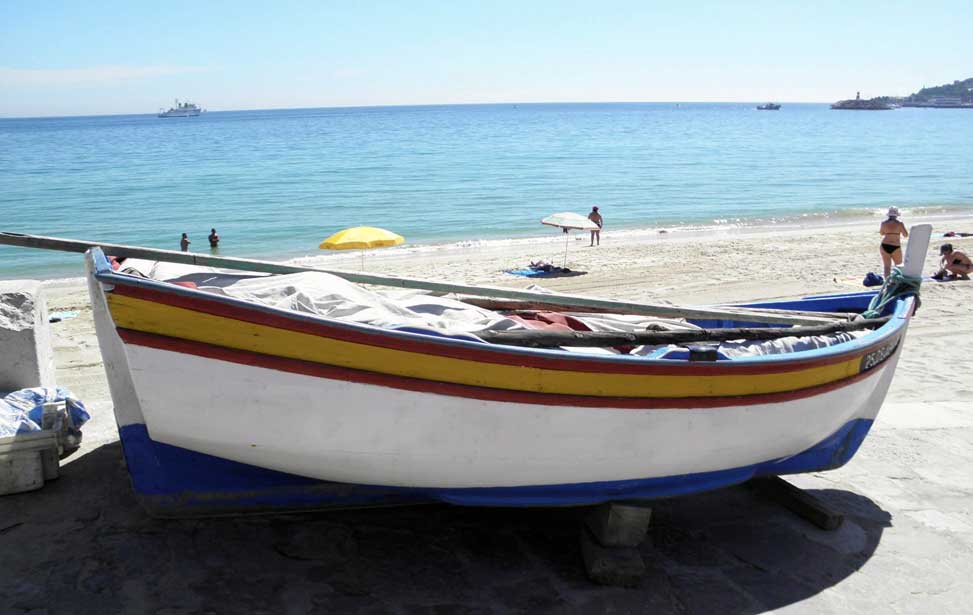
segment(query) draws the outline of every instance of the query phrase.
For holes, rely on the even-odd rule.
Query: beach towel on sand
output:
[[[554,277],[560,273],[558,272],[547,271],[529,268],[522,269],[516,269],[506,270],[503,272],[513,275],[532,278],[537,277]]]
[[[544,261],[531,262],[527,268],[505,270],[505,273],[526,277],[554,277],[558,275],[568,274],[573,273],[571,269],[565,267],[561,267],[553,265]]]

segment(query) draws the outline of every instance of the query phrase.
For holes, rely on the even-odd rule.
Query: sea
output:
[[[608,104],[510,104],[336,108],[210,112],[194,118],[157,118],[156,114],[0,120],[0,230],[174,249],[185,231],[195,250],[209,252],[206,236],[215,227],[222,238],[220,255],[282,260],[317,254],[319,242],[338,230],[357,225],[379,226],[402,234],[410,246],[473,242],[498,242],[550,235],[558,231],[538,224],[544,216],[565,210],[585,214],[597,204],[605,220],[605,240],[613,230],[775,225],[880,215],[891,204],[913,215],[973,211],[973,110],[907,108],[877,112],[831,110],[824,104],[786,104],[778,111],[757,111],[754,104],[616,103]],[[0,246],[0,278],[81,276],[80,256]]]

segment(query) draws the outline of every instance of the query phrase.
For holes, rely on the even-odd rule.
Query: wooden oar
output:
[[[738,340],[769,340],[787,337],[806,337],[875,328],[887,322],[890,317],[876,318],[814,326],[804,326],[785,328],[736,328],[666,331],[610,332],[522,330],[508,331],[490,331],[476,332],[477,336],[489,343],[519,346],[544,347],[602,347],[696,343]]]
[[[228,257],[220,257],[195,253],[153,249],[134,246],[5,232],[0,232],[0,244],[42,249],[84,253],[92,247],[100,247],[105,253],[118,257],[130,257],[201,266],[209,266],[248,271],[281,274],[308,272],[328,273],[356,283],[427,290],[440,292],[530,301],[539,301],[565,308],[590,308],[617,310],[630,314],[675,318],[704,319],[730,319],[752,322],[793,325],[813,325],[831,323],[836,319],[826,316],[797,315],[785,312],[771,314],[739,308],[705,307],[682,307],[666,305],[644,304],[560,294],[549,294],[495,287],[464,285],[346,271],[321,269],[288,265],[267,261]]]

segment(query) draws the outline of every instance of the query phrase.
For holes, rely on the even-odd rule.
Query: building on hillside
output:
[[[937,106],[960,106],[963,102],[960,97],[950,96],[937,96],[929,99],[928,103]]]

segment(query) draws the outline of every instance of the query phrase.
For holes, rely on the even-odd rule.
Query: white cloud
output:
[[[0,86],[54,86],[102,84],[171,75],[203,72],[208,69],[201,67],[179,66],[164,66],[106,66],[83,68],[57,69],[24,69],[0,66]]]

